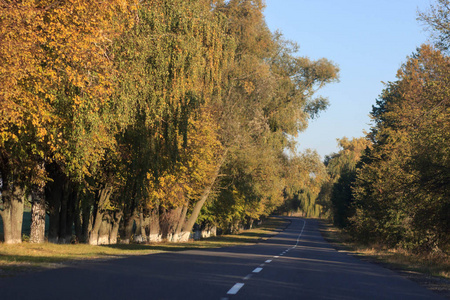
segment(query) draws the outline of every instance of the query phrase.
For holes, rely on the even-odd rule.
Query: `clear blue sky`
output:
[[[300,152],[307,148],[315,149],[322,157],[338,151],[336,139],[345,136],[350,138],[363,136],[363,130],[369,130],[370,126],[369,114],[384,86],[382,82],[394,81],[396,73],[403,62],[423,43],[427,42],[429,35],[417,20],[417,10],[426,11],[434,1],[429,0],[266,0],[265,17],[271,31],[280,30],[287,39],[297,42],[300,46],[299,56],[306,56],[312,59],[324,57],[329,59],[340,66],[340,82],[325,87],[319,94],[328,97],[331,105],[318,119],[311,122],[307,130],[299,135],[298,139]]]

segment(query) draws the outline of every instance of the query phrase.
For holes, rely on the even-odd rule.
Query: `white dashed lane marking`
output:
[[[296,244],[292,247],[287,249],[278,256],[274,256],[273,258],[278,258],[282,256],[292,249],[295,249],[298,245],[303,232],[306,224],[306,220],[303,220],[304,223],[301,231],[297,238]],[[238,293],[240,289],[244,286],[244,283],[237,283],[226,293],[229,295],[234,295]],[[265,264],[266,263],[271,263],[272,261],[273,260],[269,259],[265,261],[265,263],[261,264],[260,267],[256,268],[251,272],[253,273],[258,273],[262,271]],[[243,280],[247,280],[251,278],[254,274],[249,274],[243,278]],[[221,300],[229,300],[228,298],[224,297],[225,298],[221,298]]]
[[[244,283],[237,283],[226,293],[229,295],[233,295],[237,294],[240,289],[244,286]]]
[[[298,246],[300,239],[304,230],[306,224],[306,220],[303,220],[304,223],[301,231],[300,234],[299,234],[295,245],[294,248]]]

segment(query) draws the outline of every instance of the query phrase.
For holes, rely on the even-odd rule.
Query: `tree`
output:
[[[0,75],[6,84],[1,96],[2,104],[2,112],[0,148],[3,162],[1,171],[4,187],[16,189],[12,194],[7,190],[3,200],[17,202],[9,199],[9,194],[18,196],[17,187],[23,193],[39,189],[33,202],[33,231],[37,230],[35,237],[37,242],[42,242],[42,223],[45,213],[45,204],[43,200],[43,186],[59,172],[63,172],[67,178],[81,179],[98,163],[107,148],[114,144],[113,123],[110,99],[112,88],[112,64],[108,54],[108,48],[111,40],[126,28],[133,6],[133,2],[119,2],[113,1],[91,4],[82,0],[65,3],[54,3],[50,1],[37,1],[9,2],[2,3],[2,43],[0,53],[2,64]],[[55,197],[57,203],[50,203],[50,210],[55,211],[60,199]],[[47,169],[46,164],[52,164],[60,169],[54,168]],[[55,174],[48,174],[48,170],[57,170]]]
[[[307,217],[319,217],[322,212],[322,206],[316,201],[322,185],[327,178],[327,175],[325,167],[321,161],[319,155],[314,151],[307,150],[306,152],[299,155],[294,155],[292,154],[286,158],[284,176],[285,180],[284,199],[284,204],[278,210],[290,213],[291,212],[300,212]]]
[[[448,51],[450,44],[449,45],[450,37],[450,0],[437,0],[435,5],[430,5],[429,11],[423,11],[418,13],[418,17],[417,19],[423,23],[431,33],[431,37],[435,40],[436,46],[443,51]]]
[[[31,90],[33,86],[29,81],[30,74],[35,75],[39,66],[39,62],[32,54],[41,52],[35,41],[36,37],[35,31],[41,23],[38,9],[29,2],[19,3],[2,3],[0,7],[0,13],[2,17],[0,21],[0,79],[3,83],[0,94],[0,157],[1,199],[4,207],[0,212],[4,226],[4,238],[6,243],[19,243],[22,239],[22,221],[23,207],[26,197],[27,188],[31,187],[32,182],[39,184],[43,179],[43,175],[34,160],[40,156],[37,142],[45,132],[41,125],[41,120],[48,120],[49,114],[49,108]]]
[[[271,213],[278,206],[282,203],[285,180],[283,176],[284,150],[293,144],[292,137],[306,128],[308,119],[315,116],[326,107],[326,100],[319,97],[315,98],[315,92],[325,84],[337,80],[338,68],[326,59],[312,61],[304,57],[296,57],[297,48],[295,44],[284,40],[279,33],[272,34],[265,23],[262,12],[264,6],[262,1],[230,1],[216,6],[217,10],[224,13],[230,21],[228,29],[229,34],[235,38],[236,48],[234,59],[227,69],[222,89],[222,97],[216,98],[213,103],[220,126],[219,138],[228,154],[222,168],[220,180],[217,184],[218,191],[214,199],[206,211],[220,215],[218,222],[226,227],[231,224],[236,229],[246,222]]]
[[[450,60],[439,51],[428,45],[423,45],[418,49],[417,53],[410,57],[398,72],[398,81],[388,84],[372,113],[376,121],[370,137],[374,142],[374,148],[365,154],[362,160],[363,164],[358,172],[354,191],[356,214],[353,219],[355,233],[361,237],[371,237],[370,240],[384,243],[390,246],[400,245],[404,247],[429,251],[433,249],[445,249],[449,242],[448,237],[450,230],[447,217],[449,212],[450,200],[447,181],[450,177],[448,156],[449,152],[448,142],[449,106],[448,100]]]
[[[123,118],[118,118],[122,103],[114,102],[113,96],[116,72],[111,54],[112,41],[118,37],[133,24],[134,1],[113,1],[91,4],[83,0],[67,3],[57,3],[43,13],[44,25],[41,30],[41,43],[45,53],[41,63],[45,66],[41,78],[46,81],[46,91],[53,96],[52,106],[54,118],[48,125],[49,138],[51,147],[46,152],[49,158],[47,167],[48,177],[54,182],[47,185],[47,205],[50,218],[49,241],[68,242],[72,236],[73,208],[77,195],[77,186],[94,173],[108,150],[115,147],[115,134]],[[107,188],[107,185],[101,184],[93,188]],[[54,183],[62,180],[59,185]]]
[[[337,80],[338,67],[324,59],[313,61],[296,55],[297,46],[283,39],[280,33],[271,33],[264,21],[263,1],[155,0],[144,2],[112,0],[92,3],[82,0],[57,2],[45,1],[1,2],[0,79],[4,82],[0,96],[0,169],[5,236],[9,242],[20,242],[22,211],[25,197],[32,194],[32,242],[42,242],[45,212],[50,216],[49,241],[65,243],[71,240],[73,224],[78,240],[96,244],[116,242],[119,224],[123,223],[122,240],[128,243],[135,223],[142,241],[156,235],[171,240],[186,239],[208,200],[208,211],[214,211],[213,206],[224,207],[225,198],[236,203],[239,214],[223,209],[226,220],[233,213],[236,228],[268,214],[281,204],[287,179],[284,150],[293,146],[292,136],[307,127],[307,122],[327,106],[326,99],[314,95],[324,84]],[[300,180],[311,181],[310,173]]]
[[[324,214],[333,221],[336,226],[345,227],[348,225],[348,218],[354,214],[352,206],[353,199],[351,189],[356,176],[356,168],[361,156],[367,148],[371,148],[371,142],[366,138],[354,138],[350,140],[345,137],[337,140],[340,151],[325,157],[324,165],[326,166],[328,175],[326,180],[323,181],[317,202],[321,204],[324,208]]]
[[[138,9],[138,21],[133,29],[121,38],[116,44],[117,69],[119,69],[120,87],[114,97],[120,102],[129,102],[128,109],[132,119],[118,139],[123,155],[123,163],[126,167],[123,197],[125,230],[123,233],[124,241],[128,243],[133,224],[138,218],[143,220],[158,219],[157,226],[164,231],[163,237],[172,238],[185,221],[179,216],[187,214],[187,209],[192,209],[191,216],[196,215],[195,202],[203,199],[197,189],[199,185],[203,186],[206,177],[214,174],[215,164],[221,159],[217,157],[215,136],[216,126],[211,117],[210,99],[219,91],[223,67],[229,59],[226,36],[224,30],[225,18],[212,10],[210,1],[197,1],[163,0],[144,3]],[[198,158],[199,153],[209,153],[203,157],[203,162]],[[199,118],[204,118],[204,124],[200,126]],[[210,157],[211,153],[215,155],[213,162]],[[209,131],[208,137],[202,134]]]

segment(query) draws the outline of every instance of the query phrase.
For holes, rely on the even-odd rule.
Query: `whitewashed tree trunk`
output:
[[[32,194],[31,222],[30,243],[43,243],[45,240],[45,218],[46,214],[45,203],[44,187],[36,187]]]
[[[121,220],[123,216],[123,212],[121,211],[114,213],[114,223],[113,223],[110,235],[110,244],[117,244],[118,233]]]
[[[22,242],[22,231],[23,215],[25,195],[23,188],[17,185],[14,185],[10,188],[4,189],[2,193],[3,208],[0,212],[3,222],[4,236],[4,240],[6,244],[16,244]]]
[[[160,228],[159,217],[159,213],[158,209],[155,209],[150,212],[149,223],[150,230],[149,231],[149,242],[161,242],[162,240],[162,236]]]
[[[99,189],[98,196],[98,200],[96,213],[93,225],[89,237],[89,244],[92,245],[98,245],[99,241],[99,231],[103,222],[103,220],[104,210],[109,201],[112,191],[112,187],[111,187],[107,185],[100,190]]]

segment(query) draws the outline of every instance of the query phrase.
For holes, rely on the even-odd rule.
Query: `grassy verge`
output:
[[[325,239],[336,246],[337,248],[349,251],[356,255],[361,256],[386,265],[388,267],[394,269],[418,273],[430,276],[434,276],[449,280],[450,278],[450,263],[449,256],[442,253],[438,254],[422,255],[417,254],[401,249],[388,249],[375,245],[369,247],[356,242],[345,232],[327,223],[321,223],[321,232]]]
[[[204,239],[199,241],[184,243],[167,243],[141,244],[94,246],[83,244],[70,245],[72,244],[63,245],[47,243],[39,244],[24,243],[14,245],[0,244],[0,276],[10,276],[19,273],[32,271],[47,268],[56,268],[64,265],[81,261],[118,258],[133,255],[141,255],[171,251],[179,251],[191,249],[196,249],[215,248],[255,243],[275,233],[286,226],[288,221],[279,218],[271,217],[264,222],[261,226],[251,230],[246,230],[238,234],[232,235],[226,235]]]

